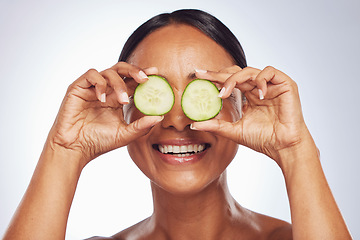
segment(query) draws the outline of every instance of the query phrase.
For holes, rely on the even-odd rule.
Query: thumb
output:
[[[235,125],[235,123],[230,122],[218,119],[213,119],[201,122],[196,122],[192,123],[190,127],[192,130],[203,131],[208,131],[227,138],[237,143],[240,143],[241,136],[241,132],[240,128]]]
[[[140,137],[148,133],[152,127],[163,120],[164,116],[145,116],[133,122],[126,126],[124,130],[119,134],[121,134],[120,139],[123,139],[124,142],[120,145],[126,145],[131,142]]]

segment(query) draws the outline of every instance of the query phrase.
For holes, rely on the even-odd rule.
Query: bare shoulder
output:
[[[148,228],[147,226],[149,222],[149,218],[147,218],[132,226],[112,236],[114,240],[136,239],[152,239],[149,235]]]
[[[137,239],[139,238],[139,234],[140,232],[143,236],[145,232],[144,230],[145,230],[144,224],[146,224],[147,220],[147,219],[144,220],[120,232],[116,234],[111,237],[101,237],[97,236],[86,239],[84,240],[118,240],[133,239]],[[141,229],[141,231],[138,230]]]
[[[291,224],[286,224],[288,225],[281,226],[275,229],[270,234],[268,239],[271,240],[291,240],[293,239],[292,232],[292,228]]]
[[[292,234],[292,225],[289,223],[285,221],[265,215],[257,213],[252,213],[256,215],[256,218],[261,230],[265,235],[265,239],[272,240],[289,240],[293,239]]]
[[[115,240],[134,239],[138,239],[141,235],[141,238],[143,238],[145,234],[146,237],[146,228],[145,226],[147,222],[147,219],[144,220],[120,232],[116,234],[111,237],[92,237],[84,240]],[[144,238],[147,239],[149,238]]]
[[[285,221],[247,210],[246,209],[243,216],[246,220],[245,229],[244,228],[244,222],[242,222],[241,227],[237,229],[234,233],[240,234],[235,236],[243,236],[247,239],[282,240],[292,240],[292,228],[291,224]],[[113,240],[136,239],[163,239],[158,235],[154,234],[149,228],[149,218],[148,218],[116,234],[111,237],[93,237],[85,240]]]
[[[292,226],[290,223],[284,222],[283,223],[279,223],[279,225],[273,228],[270,232],[267,239],[270,240],[291,240],[293,239],[292,232]]]

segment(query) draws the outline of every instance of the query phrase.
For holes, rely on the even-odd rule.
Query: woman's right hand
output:
[[[73,83],[69,87],[47,141],[53,149],[64,149],[72,151],[81,155],[80,163],[82,167],[96,157],[104,153],[126,145],[135,139],[147,133],[154,125],[162,120],[162,116],[146,116],[128,124],[124,121],[123,110],[123,105],[128,103],[128,90],[123,78],[133,78],[138,84],[147,81],[147,74],[157,74],[157,68],[142,69],[124,62],[120,62],[112,67],[101,72],[91,69],[84,74]]]

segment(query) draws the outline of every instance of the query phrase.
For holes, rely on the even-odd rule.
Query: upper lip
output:
[[[180,138],[182,139],[175,139],[161,140],[155,143],[155,144],[160,145],[179,145],[177,146],[185,145],[200,144],[204,144],[208,143],[199,139],[184,139]]]

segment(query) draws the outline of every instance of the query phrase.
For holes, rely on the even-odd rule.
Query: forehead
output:
[[[233,59],[229,53],[212,39],[196,28],[188,25],[180,24],[172,24],[161,28],[148,35],[136,48],[130,57],[129,62],[142,68],[153,67],[157,67],[159,70],[159,74],[169,77],[175,74],[176,75],[187,76],[195,71],[195,69],[203,69],[217,71],[230,66],[234,65]]]

